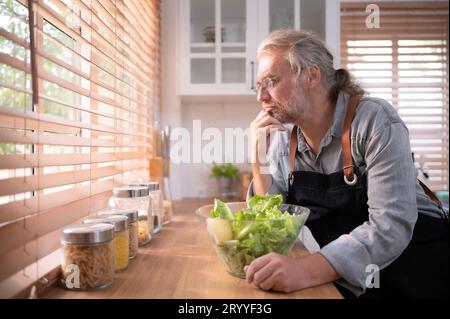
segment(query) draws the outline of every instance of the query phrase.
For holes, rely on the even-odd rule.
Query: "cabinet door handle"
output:
[[[254,80],[255,80],[254,77],[254,65],[255,65],[254,61],[252,61],[250,62],[251,68],[251,88],[249,88],[253,91],[256,91]]]

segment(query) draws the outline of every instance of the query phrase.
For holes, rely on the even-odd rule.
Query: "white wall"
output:
[[[162,127],[169,124],[173,127],[177,127],[181,125],[181,104],[179,99],[176,94],[176,84],[177,80],[176,73],[177,31],[177,1],[169,0],[162,0],[161,5],[161,121]],[[170,184],[173,199],[177,200],[183,198],[180,180],[180,168],[171,164],[170,171]]]
[[[259,111],[259,107],[257,103],[195,103],[191,102],[182,104],[182,126],[186,128],[192,133],[193,120],[201,120],[202,131],[209,127],[213,127],[220,130],[224,145],[222,149],[223,158],[224,162],[230,154],[226,154],[225,135],[225,128],[241,128],[244,130],[249,127],[250,123]],[[178,164],[181,171],[180,177],[183,182],[182,195],[186,197],[211,197],[217,194],[217,187],[216,180],[210,177],[211,164],[203,162],[199,164]],[[250,170],[249,164],[243,163],[237,165],[241,172]],[[203,147],[210,141],[198,140],[191,140],[191,146],[195,143],[200,143]],[[236,190],[239,191],[239,181],[237,180],[235,184]],[[244,152],[244,158],[248,159],[247,147]],[[237,141],[228,140],[229,144]],[[236,159],[237,154],[231,155]],[[194,148],[191,147],[191,154]]]
[[[260,106],[247,97],[245,100],[236,99],[232,102],[225,102],[221,99],[210,98],[208,102],[191,100],[182,102],[177,95],[177,70],[176,66],[177,38],[177,1],[171,0],[162,0],[161,11],[162,30],[161,45],[161,85],[162,93],[161,118],[162,126],[171,125],[172,129],[176,127],[184,127],[192,133],[192,126],[193,120],[201,120],[202,128],[217,127],[223,134],[225,128],[247,128],[253,119],[259,111]],[[186,197],[210,197],[215,195],[217,191],[216,181],[209,177],[211,165],[203,163],[197,164],[188,164],[184,163],[178,164],[171,163],[170,172],[170,183],[173,199],[180,199]],[[250,171],[249,165],[238,165],[241,171]],[[207,141],[196,141],[206,145]],[[236,186],[240,186],[237,181]]]

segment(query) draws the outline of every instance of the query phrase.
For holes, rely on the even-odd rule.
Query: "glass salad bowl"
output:
[[[241,278],[245,278],[244,266],[248,265],[256,258],[271,252],[287,255],[294,244],[302,227],[305,223],[310,213],[309,208],[293,205],[281,204],[282,199],[281,195],[270,195],[266,196],[257,196],[250,199],[248,207],[246,202],[238,202],[224,203],[216,199],[214,204],[203,206],[196,210],[196,215],[207,230],[219,259],[223,262],[230,274]]]

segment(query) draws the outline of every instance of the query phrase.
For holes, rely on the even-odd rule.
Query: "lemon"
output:
[[[208,232],[214,240],[217,245],[222,245],[224,241],[232,240],[233,236],[232,230],[228,220],[217,218],[208,218],[206,222]]]

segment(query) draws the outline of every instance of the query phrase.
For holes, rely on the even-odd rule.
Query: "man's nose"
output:
[[[268,102],[270,99],[270,95],[267,90],[263,87],[260,87],[257,93],[257,101],[261,103],[264,102]]]

